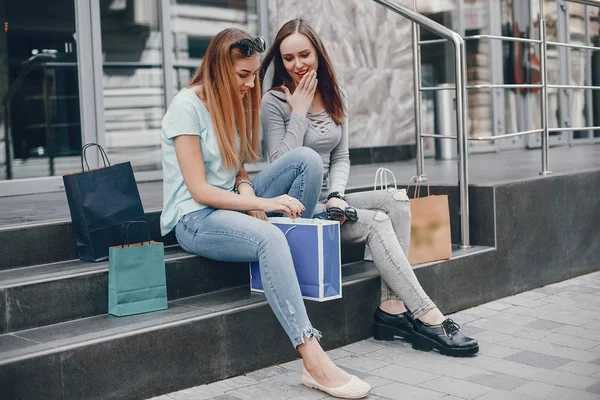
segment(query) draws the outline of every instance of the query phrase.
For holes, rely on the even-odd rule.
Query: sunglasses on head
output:
[[[342,221],[346,217],[350,221],[357,221],[358,219],[357,210],[352,207],[347,207],[343,209],[339,207],[330,207],[325,209],[331,218],[337,221]]]
[[[264,52],[266,48],[266,42],[262,36],[258,36],[253,39],[249,39],[245,38],[238,41],[234,43],[230,46],[230,50],[235,47],[239,48],[242,54],[247,57],[251,57],[254,53],[256,51],[260,53]]]

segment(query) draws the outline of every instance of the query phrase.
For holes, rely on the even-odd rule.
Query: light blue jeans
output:
[[[261,277],[263,281],[265,296],[274,313],[295,347],[303,343],[305,338],[316,337],[321,339],[321,333],[312,327],[304,305],[287,240],[281,230],[270,223],[249,216],[241,212],[210,208],[205,208],[185,215],[176,226],[175,231],[178,242],[184,250],[210,259],[233,262],[244,262],[259,261]],[[314,150],[307,148],[296,148],[280,158],[252,179],[256,196],[270,198],[286,194],[298,199],[306,208],[302,218],[310,218],[318,200],[322,182],[323,166],[321,158]]]

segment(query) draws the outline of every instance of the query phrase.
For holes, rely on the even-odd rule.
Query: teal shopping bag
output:
[[[167,296],[164,253],[164,247],[163,243],[151,241],[133,244],[129,244],[128,237],[129,226],[135,223],[148,224],[143,221],[133,221],[123,225],[122,245],[109,248],[109,273],[108,296],[109,301],[108,308],[110,314],[117,316],[123,316],[167,309]]]

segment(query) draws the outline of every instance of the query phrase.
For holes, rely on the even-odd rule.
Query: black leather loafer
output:
[[[469,356],[476,354],[479,350],[478,342],[474,339],[464,336],[459,330],[461,327],[449,318],[439,325],[428,325],[418,320],[414,320],[414,328],[412,346],[416,350],[429,351],[435,348],[442,354],[456,357]]]
[[[390,314],[378,308],[376,309],[374,316],[374,339],[379,340],[392,341],[399,337],[409,341],[411,340],[413,333],[413,321],[409,311],[398,315]]]

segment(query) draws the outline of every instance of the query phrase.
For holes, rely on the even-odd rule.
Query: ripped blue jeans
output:
[[[185,215],[176,226],[175,231],[178,242],[184,250],[204,257],[222,261],[237,262],[259,261],[265,296],[274,313],[295,347],[303,343],[306,338],[316,337],[321,339],[321,333],[312,327],[304,305],[287,240],[281,230],[270,223],[249,216],[241,212],[210,208],[205,208]],[[322,160],[316,152],[308,148],[297,148],[283,156],[263,170],[252,180],[257,197],[270,198],[285,194],[295,197],[307,208],[302,217],[310,218],[317,203],[321,188],[323,169]]]

